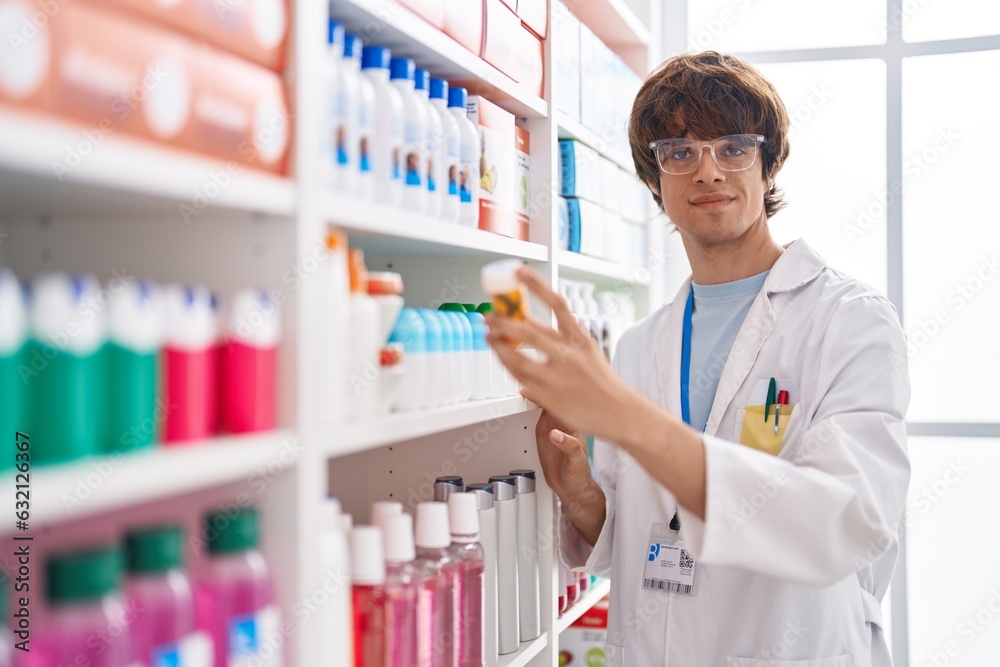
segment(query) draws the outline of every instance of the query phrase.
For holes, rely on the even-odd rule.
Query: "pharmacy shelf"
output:
[[[122,135],[101,134],[99,130],[78,125],[52,118],[0,108],[0,200],[5,214],[26,216],[91,213],[107,215],[165,212],[183,218],[182,205],[190,207],[188,218],[204,219],[219,212],[249,213],[290,218],[295,212],[294,184],[291,179],[275,176],[236,164],[224,162]]]
[[[396,413],[381,416],[361,422],[331,427],[329,434],[321,446],[323,456],[337,457],[368,450],[397,442],[401,442],[527,412],[538,409],[537,405],[517,396],[466,402],[457,405],[418,411]]]
[[[627,141],[623,134],[623,139],[626,143],[620,147],[611,145],[597,133],[560,111],[555,116],[558,127],[558,135],[560,139],[575,139],[595,150],[630,173],[635,173],[635,168],[632,156],[627,152]]]
[[[289,451],[293,457],[298,453],[293,430],[279,430],[266,433],[221,437],[169,447],[158,446],[142,452],[92,458],[50,466],[33,466],[30,472],[31,491],[30,526],[34,528],[82,518],[250,478],[254,474],[264,470],[268,464],[278,460],[285,466]],[[13,473],[4,473],[4,488],[14,489]]]
[[[616,53],[642,77],[647,73],[649,48],[651,40],[651,34],[648,28],[628,6],[625,0],[588,0],[567,2],[567,6],[591,31]]]
[[[514,239],[485,231],[442,221],[426,216],[413,214],[399,208],[341,197],[328,205],[326,218],[332,224],[349,232],[351,245],[364,249],[366,254],[418,256],[428,257],[453,255],[506,256],[541,262],[548,261],[549,249],[540,244]]]
[[[611,581],[608,579],[603,579],[586,592],[584,596],[563,615],[557,619],[556,634],[560,634],[582,616],[598,602],[610,593],[611,587]]]
[[[499,656],[498,667],[524,667],[529,664],[532,659],[543,651],[549,645],[549,632],[544,632],[537,638],[529,642],[522,642],[517,652]]]
[[[470,86],[470,94],[484,96],[519,117],[526,118],[545,118],[549,107],[546,101],[535,95],[441,31],[394,0],[333,0],[330,15],[344,22],[348,30],[353,30],[364,36],[368,42],[390,47],[393,56],[412,57],[419,67],[427,69],[436,77],[461,81],[475,80],[476,86]]]
[[[650,271],[643,267],[635,267],[619,264],[603,259],[565,250],[557,250],[556,261],[561,276],[572,279],[595,280],[606,283],[610,282],[641,286],[648,286],[650,282]]]

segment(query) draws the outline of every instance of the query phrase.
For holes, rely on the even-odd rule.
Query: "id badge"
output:
[[[643,589],[654,590],[690,595],[695,595],[696,571],[696,563],[693,557],[686,549],[682,541],[676,541],[677,534],[664,524],[654,523],[652,529],[644,570]]]

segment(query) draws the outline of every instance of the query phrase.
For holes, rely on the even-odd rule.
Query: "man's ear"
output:
[[[658,197],[660,196],[659,182],[655,183],[647,180],[647,186],[654,195]]]

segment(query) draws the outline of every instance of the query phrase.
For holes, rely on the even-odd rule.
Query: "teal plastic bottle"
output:
[[[0,471],[8,470],[14,465],[16,454],[15,432],[26,429],[23,418],[24,402],[24,386],[19,372],[23,354],[27,329],[27,318],[20,285],[13,272],[5,268],[0,268]]]
[[[29,316],[31,335],[21,367],[28,398],[26,421],[33,464],[46,464],[66,461],[98,453],[98,443],[105,434],[103,401],[105,396],[103,347],[106,339],[106,310],[99,282],[91,275],[45,274],[32,281],[29,299]]]
[[[107,433],[99,444],[100,450],[106,453],[141,450],[159,441],[168,410],[160,395],[160,354],[165,334],[165,312],[162,294],[158,287],[148,281],[128,282],[113,295],[109,308],[108,342],[105,353],[107,376],[106,391],[109,397],[107,417]]]

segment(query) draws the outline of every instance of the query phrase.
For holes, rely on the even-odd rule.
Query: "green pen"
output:
[[[770,409],[776,400],[776,381],[774,377],[770,378],[765,406],[764,420],[765,424],[768,421]]]

